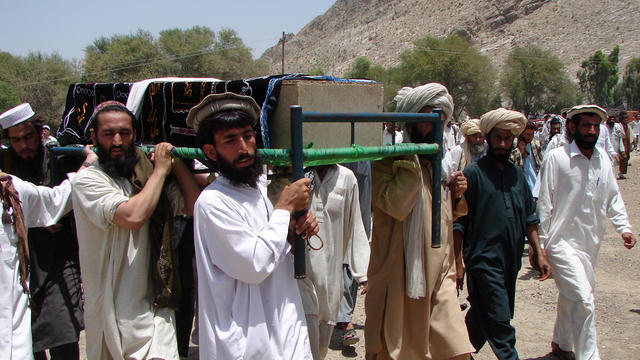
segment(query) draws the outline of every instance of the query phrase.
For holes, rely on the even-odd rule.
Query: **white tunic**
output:
[[[300,297],[294,276],[293,257],[290,253],[291,247],[286,241],[290,219],[289,212],[279,209],[274,211],[266,195],[265,177],[261,177],[258,189],[234,186],[225,177],[220,177],[202,192],[195,204],[194,215],[195,248],[198,274],[199,347],[200,357],[207,359],[311,359],[307,329]]]
[[[568,145],[552,150],[544,160],[540,173],[540,189],[537,205],[537,214],[540,220],[539,228],[539,239],[548,253],[567,245],[574,249],[580,257],[586,269],[589,282],[594,288],[595,280],[594,268],[601,239],[605,236],[604,220],[609,219],[619,233],[631,231],[623,200],[620,194],[610,160],[600,148],[596,146],[590,159],[586,158],[574,142]]]
[[[0,290],[0,352],[0,360],[21,360],[33,358],[33,352],[31,334],[31,311],[28,307],[28,297],[23,291],[19,275],[18,239],[12,224],[1,224],[0,229]],[[28,228],[49,226],[55,224],[59,218],[71,209],[71,203],[70,198],[71,188],[68,180],[63,181],[59,186],[52,188],[33,185],[12,175],[12,182],[19,195],[23,211],[25,226]]]
[[[392,134],[387,131],[386,126],[383,130],[383,136],[382,134],[383,141],[383,145],[391,145],[392,143]],[[395,136],[395,144],[398,144],[403,142],[403,137],[402,132],[399,132],[394,130]]]
[[[619,123],[614,123],[612,128],[608,128],[610,137],[611,145],[612,143],[613,148],[618,154],[624,152],[625,149],[624,144],[624,140],[625,132],[623,126]]]
[[[459,143],[458,140],[456,132],[459,133],[461,132],[454,130],[453,125],[454,127],[453,123],[451,127],[450,127],[446,125],[444,126],[443,133],[443,150],[445,151],[449,151],[453,148]]]
[[[79,247],[79,253],[85,301],[85,325],[87,357],[91,359],[147,359],[151,358],[178,359],[174,312],[168,308],[155,309],[153,305],[154,292],[150,272],[150,248],[148,238],[148,223],[138,230],[131,230],[115,225],[113,219],[118,205],[129,200],[133,189],[125,178],[113,178],[101,170],[98,164],[79,173],[72,181],[73,190],[72,194]]]
[[[364,228],[360,211],[358,186],[356,177],[351,170],[339,165],[329,167],[322,181],[316,173],[314,181],[315,186],[311,199],[311,211],[316,216],[319,227],[318,234],[325,244],[320,250],[307,249],[307,278],[298,282],[308,283],[308,286],[300,285],[305,313],[317,315],[320,320],[330,324],[335,325],[341,300],[343,295],[343,258],[347,260],[354,278],[360,283],[366,281],[366,277],[370,253],[369,242]],[[309,242],[316,249],[320,244],[318,238],[312,237]]]

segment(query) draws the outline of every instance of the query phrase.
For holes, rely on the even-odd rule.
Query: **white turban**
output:
[[[515,136],[519,136],[526,126],[527,118],[522,113],[502,108],[499,108],[488,112],[483,115],[480,120],[480,129],[486,136],[495,126],[499,129],[509,130]]]
[[[482,132],[480,128],[480,119],[470,119],[461,125],[461,131],[464,136],[467,136],[475,134],[480,133]]]
[[[430,83],[415,88],[407,87],[400,89],[394,99],[397,104],[395,112],[418,113],[423,107],[428,106],[436,107],[441,109],[445,115],[445,122],[451,121],[453,113],[454,105],[453,100],[446,87],[438,83]]]

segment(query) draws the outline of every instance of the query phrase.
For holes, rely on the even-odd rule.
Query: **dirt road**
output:
[[[603,360],[629,359],[640,359],[640,245],[629,251],[623,247],[621,238],[609,224],[600,250],[596,269],[597,277],[596,296],[596,314],[599,348]],[[553,279],[542,282],[537,280],[525,254],[517,285],[515,318],[512,323],[517,331],[517,349],[521,359],[536,360],[550,360],[555,358],[549,354],[550,344],[556,313],[557,292]],[[633,166],[628,169],[627,179],[618,181],[637,239],[640,231],[640,156],[632,155]],[[331,360],[349,358],[364,359],[364,340],[353,347],[342,348],[339,335],[335,333],[327,359]],[[357,325],[360,338],[365,339],[362,327],[364,320],[363,298],[359,298],[354,320]],[[488,343],[473,358],[477,360],[496,359]]]

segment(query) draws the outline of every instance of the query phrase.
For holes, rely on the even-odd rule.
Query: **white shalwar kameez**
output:
[[[195,205],[194,214],[195,249],[198,273],[199,351],[202,359],[312,359],[303,308],[294,276],[293,257],[290,253],[291,245],[286,241],[290,219],[290,212],[280,209],[274,210],[267,197],[266,188],[266,177],[262,176],[257,189],[246,186],[234,186],[222,175],[201,193]]]
[[[449,151],[455,147],[459,142],[459,140],[452,124],[452,126],[451,127],[446,125],[444,126],[443,133],[443,147],[444,151]],[[457,133],[461,133],[458,129]]]
[[[605,152],[596,146],[590,159],[582,154],[574,141],[569,145],[552,150],[544,161],[541,169],[540,190],[537,206],[537,214],[540,220],[539,229],[539,236],[551,264],[555,282],[559,291],[557,317],[554,330],[553,340],[565,351],[570,351],[575,347],[576,359],[599,359],[596,336],[594,311],[595,265],[598,251],[605,232],[604,221],[608,218],[619,233],[631,232],[631,227],[609,158]]]
[[[130,230],[114,224],[113,220],[117,207],[132,196],[132,185],[124,178],[110,176],[103,171],[98,163],[76,175],[72,182],[72,194],[78,239],[85,303],[85,327],[87,359],[178,359],[174,311],[168,308],[154,308],[154,293],[150,270],[149,224],[145,224],[138,230]]]
[[[357,180],[352,171],[340,165],[334,165],[329,167],[323,179],[316,174],[314,180],[315,186],[311,196],[310,210],[316,217],[319,228],[318,236],[323,240],[323,247],[317,250],[307,249],[307,277],[298,281],[308,328],[312,353],[316,360],[325,358],[333,329],[336,323],[343,292],[343,260],[347,259],[353,276],[359,284],[366,281],[366,277],[370,253],[369,242],[364,228],[360,210]],[[313,236],[308,242],[315,248],[320,247],[320,240]]]
[[[0,229],[0,287],[2,295],[0,299],[0,360],[16,360],[33,359],[33,353],[31,329],[31,311],[28,305],[28,295],[24,292],[20,282],[19,269],[18,238],[14,230],[14,224],[1,224]],[[70,198],[71,188],[68,180],[63,181],[59,186],[52,188],[33,185],[12,175],[12,182],[20,198],[26,228],[51,226],[57,222],[62,215],[71,210],[71,203]]]

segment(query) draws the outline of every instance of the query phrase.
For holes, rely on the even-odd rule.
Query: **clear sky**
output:
[[[269,47],[275,45],[281,37],[283,31],[287,33],[296,33],[315,17],[324,13],[332,6],[335,0],[197,0],[127,0],[108,0],[104,1],[82,0],[0,0],[0,50],[16,56],[25,56],[31,51],[39,51],[45,54],[57,53],[67,59],[83,59],[84,48],[100,37],[135,33],[139,29],[147,30],[157,37],[160,31],[175,28],[186,29],[198,25],[206,26],[215,31],[225,28],[234,29],[257,58]]]

